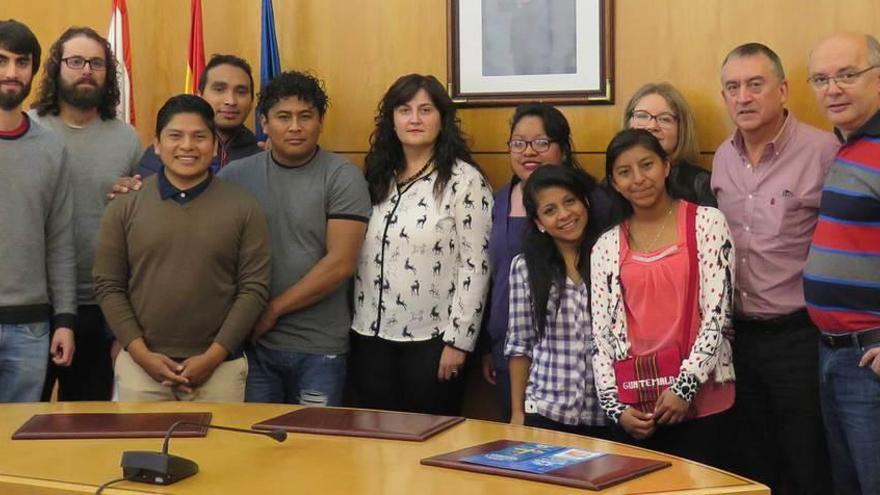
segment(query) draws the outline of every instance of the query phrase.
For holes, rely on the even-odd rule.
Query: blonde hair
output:
[[[681,93],[669,83],[663,82],[659,83],[648,83],[639,88],[630,99],[625,108],[623,119],[623,129],[630,129],[630,120],[637,104],[643,97],[653,94],[663,97],[678,119],[678,136],[675,148],[669,155],[670,161],[673,165],[683,161],[698,165],[700,152],[696,136],[695,121],[692,111]]]

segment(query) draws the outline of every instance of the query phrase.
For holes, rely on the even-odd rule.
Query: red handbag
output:
[[[678,376],[685,351],[675,346],[668,346],[646,355],[629,357],[615,362],[613,366],[616,378],[618,397],[619,402],[635,407],[644,412],[653,412],[656,403],[662,393],[675,381]],[[696,218],[696,205],[688,202],[683,202],[686,209],[686,234],[689,253],[689,265],[688,288],[686,296],[686,308],[694,308],[698,284],[698,266],[695,222]],[[683,323],[683,332],[690,333],[693,321],[693,311],[687,311]]]
[[[647,355],[631,357],[614,363],[618,392],[618,400],[622,403],[633,406],[644,412],[653,412],[654,407],[662,392],[668,388],[675,380],[679,373],[682,360],[679,350],[677,346],[668,346]]]

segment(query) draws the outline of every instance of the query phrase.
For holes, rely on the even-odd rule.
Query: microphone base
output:
[[[199,469],[197,463],[185,458],[159,452],[143,451],[125,451],[122,456],[121,465],[124,477],[131,481],[160,485],[169,485],[193,475],[197,473]]]

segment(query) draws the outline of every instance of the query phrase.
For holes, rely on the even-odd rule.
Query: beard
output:
[[[73,84],[69,84],[65,81],[59,78],[58,82],[59,90],[59,96],[62,100],[76,108],[82,110],[89,110],[97,107],[103,103],[105,87],[99,85],[92,79],[88,80],[96,85],[90,88],[79,88],[77,85],[84,80],[80,80]]]
[[[25,86],[24,84],[20,91],[16,93],[11,93],[0,90],[0,109],[7,111],[13,110],[21,105],[23,101],[27,98],[31,90],[31,80]]]

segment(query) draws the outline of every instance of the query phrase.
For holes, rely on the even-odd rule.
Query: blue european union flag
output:
[[[262,0],[261,15],[261,56],[260,79],[260,89],[264,88],[267,83],[281,72],[281,62],[276,35],[274,17],[274,13],[272,0]],[[266,141],[266,136],[262,130],[260,123],[260,113],[258,108],[255,112],[255,128],[258,141]]]

